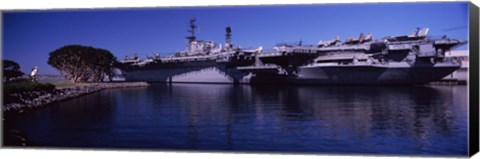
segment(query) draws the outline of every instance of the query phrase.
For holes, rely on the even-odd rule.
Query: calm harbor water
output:
[[[55,104],[11,118],[5,121],[6,126],[22,131],[34,146],[55,147],[124,148],[153,149],[214,150],[258,151],[275,152],[303,152],[326,153],[431,155],[467,155],[467,86],[279,86],[220,85],[208,84],[154,84],[144,88],[110,89]]]

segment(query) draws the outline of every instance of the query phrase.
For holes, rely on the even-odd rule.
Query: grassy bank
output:
[[[78,83],[74,83],[66,81],[60,81],[56,82],[40,82],[46,84],[51,84],[55,86],[56,88],[60,88],[65,87],[74,86],[78,85]]]
[[[2,106],[4,112],[22,112],[27,109],[40,107],[50,103],[60,101],[105,89],[117,88],[140,87],[144,87],[149,85],[145,82],[124,82],[102,83],[81,83],[59,82],[55,82],[41,83],[24,81],[24,82],[7,83],[4,87],[4,95],[3,108]]]
[[[56,87],[56,86],[50,83],[41,83],[26,81],[23,81],[19,82],[14,82],[4,83],[4,94],[6,95],[14,93],[19,93],[35,91],[53,91]]]

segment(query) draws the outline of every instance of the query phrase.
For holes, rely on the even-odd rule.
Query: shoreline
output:
[[[48,91],[44,90],[36,91],[32,91],[17,93],[12,93],[10,97],[16,98],[16,102],[12,102],[8,104],[3,104],[2,109],[2,118],[4,126],[4,145],[11,147],[28,146],[32,146],[36,145],[28,140],[28,136],[19,129],[12,127],[8,124],[9,118],[11,116],[21,115],[26,111],[32,111],[36,109],[41,108],[49,104],[55,103],[85,95],[96,92],[106,89],[125,88],[140,87],[145,87],[150,85],[146,82],[112,82],[108,83],[82,83],[76,84],[72,86],[58,86],[53,90]],[[4,93],[4,99],[6,96]]]
[[[3,104],[2,108],[3,114],[3,118],[5,118],[6,114],[20,114],[25,111],[34,109],[39,108],[52,103],[62,101],[88,94],[106,89],[122,88],[141,87],[145,87],[150,85],[146,82],[110,82],[106,83],[80,83],[73,86],[65,86],[57,87],[52,91],[32,91],[19,93],[15,93],[11,94],[11,97],[15,98],[16,102],[9,103],[7,104]]]

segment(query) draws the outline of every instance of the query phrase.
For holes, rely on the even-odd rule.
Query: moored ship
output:
[[[126,81],[169,82],[210,83],[234,83],[264,84],[279,83],[302,84],[423,84],[439,80],[450,74],[461,66],[461,60],[445,56],[445,53],[456,47],[463,45],[466,41],[446,37],[438,38],[427,37],[428,28],[421,29],[417,28],[411,35],[388,37],[374,40],[371,33],[366,35],[362,34],[357,38],[350,38],[342,42],[338,36],[333,40],[322,42],[315,45],[291,44],[279,44],[272,50],[264,51],[260,48],[247,50],[236,47],[231,43],[231,27],[226,28],[226,41],[224,48],[212,41],[197,40],[195,34],[195,19],[191,19],[189,31],[191,35],[187,37],[188,48],[182,52],[178,52],[173,55],[164,57],[156,56],[141,60],[137,58],[127,58],[118,65]]]

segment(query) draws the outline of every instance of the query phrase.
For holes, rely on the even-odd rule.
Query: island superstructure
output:
[[[236,46],[231,43],[232,29],[229,27],[226,28],[226,42],[224,47],[212,41],[198,40],[195,33],[196,27],[194,18],[190,22],[189,31],[191,35],[186,37],[187,41],[187,46],[186,51],[178,52],[173,55],[163,57],[157,56],[151,57],[142,60],[137,57],[127,58],[120,63],[118,67],[121,71],[126,81],[168,82],[182,82],[205,83],[245,83],[244,77],[248,75],[239,71],[235,67],[253,65],[255,61],[254,54],[260,51],[257,49],[242,49]]]
[[[271,50],[265,51],[260,48],[256,49],[242,49],[231,44],[231,27],[226,28],[226,38],[224,48],[212,41],[197,40],[195,34],[195,19],[191,19],[189,31],[191,35],[187,37],[187,49],[174,55],[164,57],[156,56],[141,60],[137,58],[123,60],[119,67],[127,81],[170,82],[208,83],[259,84],[283,83],[296,84],[423,84],[439,80],[450,74],[461,66],[461,60],[452,57],[448,57],[444,54],[457,46],[464,45],[466,41],[446,37],[434,38],[427,36],[429,28],[421,29],[417,27],[411,35],[386,37],[374,40],[371,33],[366,35],[362,33],[357,39],[352,37],[342,42],[338,36],[334,39],[313,45],[305,45],[301,42],[297,44],[278,44]]]

